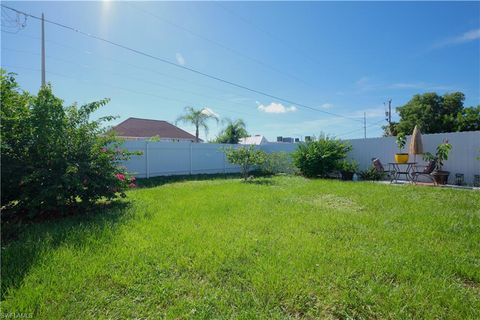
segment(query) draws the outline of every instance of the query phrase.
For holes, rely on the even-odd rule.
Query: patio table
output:
[[[413,181],[412,175],[411,174],[417,162],[410,162],[402,163],[392,162],[388,164],[391,165],[392,169],[392,174],[391,183],[396,182],[398,181],[400,176],[404,175],[406,179],[406,181]]]

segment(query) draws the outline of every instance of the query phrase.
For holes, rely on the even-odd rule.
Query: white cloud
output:
[[[298,109],[294,106],[286,107],[280,103],[273,102],[267,105],[264,105],[257,102],[258,107],[256,108],[259,110],[266,113],[281,113],[294,112]]]
[[[181,53],[176,53],[176,60],[178,64],[184,66],[186,63],[185,59]]]
[[[219,114],[215,113],[211,108],[206,107],[202,109],[202,113],[208,115],[212,115],[218,118],[220,117]]]
[[[439,48],[451,45],[460,44],[470,42],[475,40],[480,39],[480,29],[475,29],[466,32],[462,34],[455,37],[451,37],[439,42],[432,47],[436,48]]]
[[[334,105],[330,103],[325,103],[321,105],[320,108],[325,109],[330,109],[334,107]]]

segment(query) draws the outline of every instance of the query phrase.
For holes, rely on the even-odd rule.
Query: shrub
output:
[[[246,181],[249,173],[253,165],[261,165],[265,162],[266,158],[266,154],[264,151],[258,150],[253,146],[244,146],[246,147],[231,148],[226,148],[224,152],[225,152],[227,159],[230,163],[240,165],[241,173]]]
[[[381,172],[379,172],[373,167],[370,168],[359,172],[359,175],[362,180],[369,181],[377,181],[381,180],[385,177],[385,173]]]
[[[357,161],[355,160],[343,160],[339,162],[339,166],[338,169],[342,172],[352,173],[356,173],[358,171],[359,167],[359,165]]]
[[[444,140],[442,143],[437,146],[435,155],[429,152],[427,152],[423,155],[423,159],[426,161],[432,161],[432,160],[436,161],[436,165],[435,170],[440,171],[442,171],[444,163],[444,161],[448,160],[448,157],[450,152],[452,148],[452,145],[448,143],[448,140]]]
[[[297,168],[293,165],[293,161],[291,155],[286,152],[275,152],[267,154],[266,155],[265,163],[262,166],[262,171],[267,174],[277,174],[281,173],[290,174],[294,174],[297,172]]]
[[[340,170],[342,180],[351,180],[353,179],[353,175],[357,172],[359,168],[359,163],[355,160],[349,160],[351,161],[345,160],[339,161],[339,165],[338,169]]]
[[[310,141],[299,144],[298,148],[293,154],[294,165],[299,169],[302,174],[307,177],[316,177],[318,176],[325,177],[333,171],[339,168],[339,161],[345,158],[348,152],[352,149],[350,143],[333,138],[326,137],[322,137],[316,141]]]
[[[126,188],[135,186],[135,178],[129,176],[120,165],[120,161],[128,159],[131,154],[120,149],[120,142],[111,134],[106,134],[106,130],[101,128],[103,122],[114,118],[105,116],[96,121],[89,121],[90,114],[107,103],[107,99],[80,106],[63,107],[63,101],[53,95],[50,85],[43,87],[36,96],[20,91],[13,75],[2,71],[1,76],[1,132],[2,136],[1,149],[2,156],[1,161],[2,170],[1,185],[2,206],[9,209],[17,215],[27,214],[31,217],[39,214],[62,213],[75,207],[88,207],[100,198],[113,199],[123,195]]]

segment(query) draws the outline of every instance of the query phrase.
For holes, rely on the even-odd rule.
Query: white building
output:
[[[245,138],[241,138],[239,142],[239,144],[243,144],[258,145],[267,144],[269,141],[262,135],[256,135],[254,136],[250,136]]]

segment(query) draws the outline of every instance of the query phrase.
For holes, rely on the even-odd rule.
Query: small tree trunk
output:
[[[199,128],[200,127],[196,126],[196,143],[199,143]]]

